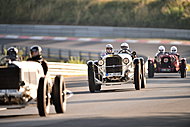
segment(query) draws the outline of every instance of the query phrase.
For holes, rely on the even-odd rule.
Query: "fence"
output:
[[[77,37],[93,37],[116,38],[163,38],[182,39],[190,39],[190,30],[176,29],[171,29],[151,28],[140,28],[120,27],[113,27],[93,26],[76,26],[56,25],[28,25],[8,24],[0,24],[0,34],[24,35],[41,36],[51,36],[70,37],[68,36]]]
[[[75,50],[61,49],[47,48],[43,48],[43,57],[47,59],[57,60],[61,61],[65,61],[66,62],[72,59],[73,58],[81,61],[94,60],[99,59],[99,58],[101,54],[97,52],[93,52],[83,51]],[[5,55],[6,53],[6,49],[12,46],[15,47],[17,47],[19,51],[19,55],[23,57],[24,58],[28,57],[29,55],[29,51],[30,47],[24,46],[5,45],[0,45],[0,55]]]

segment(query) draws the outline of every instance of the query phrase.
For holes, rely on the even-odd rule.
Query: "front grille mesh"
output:
[[[7,68],[0,68],[0,89],[17,89],[21,86],[19,86],[20,78],[20,69],[17,67],[9,67]]]
[[[161,60],[161,67],[164,68],[170,68],[171,66],[171,58],[169,57],[163,57]],[[168,62],[164,62],[164,59],[168,59]]]
[[[118,65],[122,65],[122,61],[121,57],[109,57],[107,58],[106,59],[106,73],[115,73],[122,72],[122,66],[115,66]]]

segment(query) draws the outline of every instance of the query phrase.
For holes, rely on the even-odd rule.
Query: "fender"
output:
[[[94,61],[90,60],[91,61],[87,61],[87,65],[90,66],[88,65],[93,65],[94,63]]]
[[[135,58],[133,61],[134,64],[136,64],[140,63],[140,59],[139,58]]]
[[[148,57],[148,60],[152,61],[153,62],[154,62],[154,58],[152,58]]]
[[[144,65],[144,59],[145,58],[141,57],[139,58],[142,65]]]

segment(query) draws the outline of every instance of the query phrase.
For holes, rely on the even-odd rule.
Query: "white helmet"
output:
[[[106,53],[113,53],[113,46],[111,44],[107,44],[106,47]]]
[[[159,52],[164,53],[165,51],[165,47],[163,46],[159,46],[158,51]]]
[[[121,48],[122,50],[126,50],[130,48],[129,47],[128,43],[125,42],[121,44]]]
[[[172,46],[170,50],[172,54],[173,53],[177,53],[177,47],[176,46]]]

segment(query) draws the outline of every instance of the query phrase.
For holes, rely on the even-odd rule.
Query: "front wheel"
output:
[[[38,111],[40,116],[47,116],[48,112],[49,114],[50,106],[50,93],[47,79],[43,77],[41,79],[40,77],[37,93],[37,105]]]
[[[186,78],[187,73],[186,69],[186,65],[185,61],[182,61],[180,68],[181,78]]]
[[[92,93],[94,93],[96,89],[95,77],[93,65],[91,62],[89,65],[88,63],[88,77],[89,91]]]
[[[54,80],[53,91],[52,90],[53,94],[52,93],[53,97],[53,105],[54,103],[56,113],[64,113],[66,110],[66,89],[64,81],[63,76],[56,76]]]
[[[136,63],[135,65],[134,72],[134,80],[135,88],[136,90],[140,90],[141,88],[141,79],[142,77],[140,67],[140,63]]]

